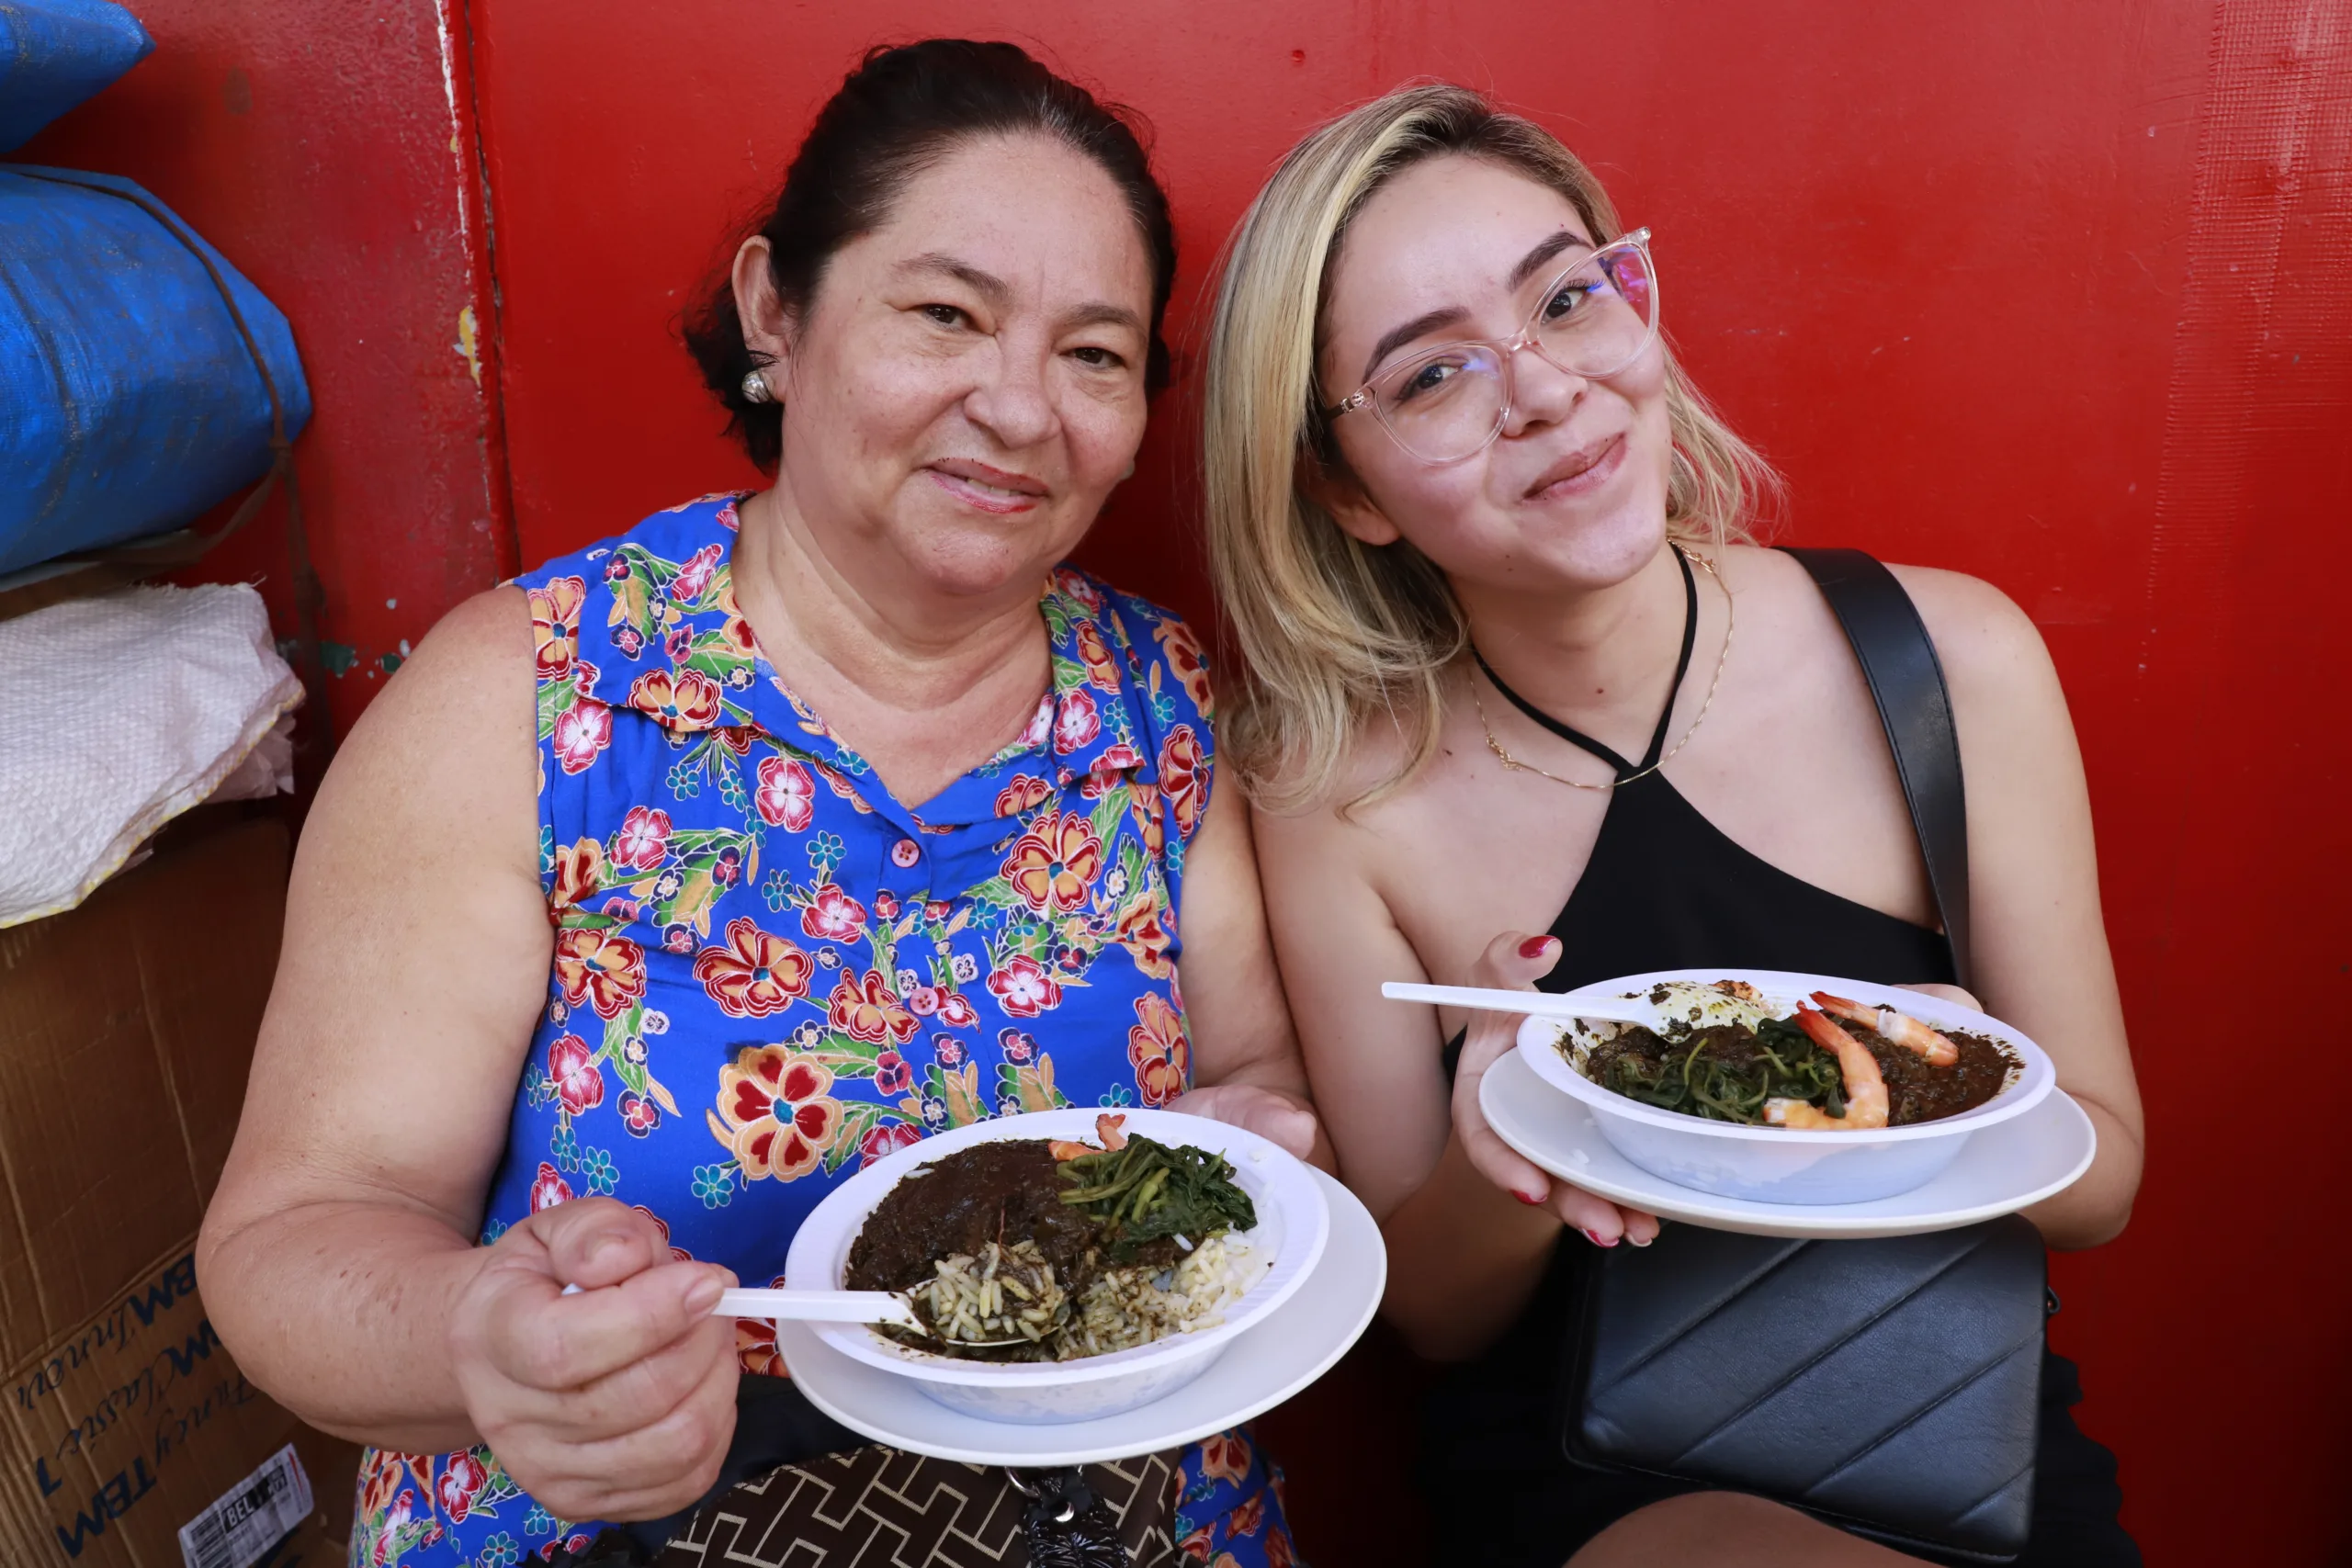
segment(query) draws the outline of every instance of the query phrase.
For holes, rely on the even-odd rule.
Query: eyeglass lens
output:
[[[1450,344],[1398,366],[1374,381],[1374,404],[1379,418],[1406,449],[1427,461],[1452,461],[1482,448],[1502,424],[1511,378],[1504,352],[1488,344]],[[1644,252],[1630,246],[1590,256],[1552,286],[1534,316],[1532,347],[1565,373],[1598,379],[1621,371],[1643,352],[1651,338],[1656,299]]]

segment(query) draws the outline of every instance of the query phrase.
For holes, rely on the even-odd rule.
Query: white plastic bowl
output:
[[[1815,1205],[1867,1201],[1908,1192],[1937,1177],[1956,1158],[1973,1133],[2029,1111],[2054,1088],[2054,1069],[2045,1052],[2017,1030],[1981,1013],[1921,993],[1852,979],[1777,971],[1708,968],[1665,971],[1611,979],[1567,993],[1564,999],[1597,1001],[1642,995],[1660,982],[1743,981],[1755,987],[1781,1017],[1815,990],[1906,1012],[1937,1028],[1978,1033],[2006,1043],[2023,1064],[1996,1098],[1969,1112],[1936,1121],[1870,1132],[1803,1131],[1722,1122],[1654,1108],[1609,1090],[1581,1071],[1584,1052],[1615,1032],[1618,1025],[1530,1016],[1521,1027],[1516,1048],[1544,1080],[1589,1106],[1602,1135],[1626,1159],[1660,1179],[1714,1195],[1767,1202]]]
[[[857,1325],[815,1325],[827,1344],[857,1360],[909,1379],[938,1404],[981,1419],[1026,1425],[1071,1423],[1124,1413],[1171,1393],[1207,1371],[1229,1343],[1295,1292],[1318,1260],[1329,1238],[1329,1216],[1323,1194],[1303,1163],[1259,1135],[1226,1123],[1159,1111],[1124,1110],[1126,1133],[1225,1154],[1257,1210],[1257,1228],[1227,1238],[1250,1248],[1249,1265],[1264,1270],[1215,1325],[1167,1337],[1148,1346],[1065,1362],[999,1364],[953,1359],[904,1347]],[[850,1248],[872,1211],[899,1181],[917,1168],[978,1143],[1035,1138],[1094,1140],[1099,1110],[1075,1108],[999,1118],[926,1139],[879,1160],[833,1190],[800,1226],[787,1253],[787,1280],[792,1288],[842,1289]]]

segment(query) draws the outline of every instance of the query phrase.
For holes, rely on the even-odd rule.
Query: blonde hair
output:
[[[1374,193],[1404,169],[1431,157],[1457,153],[1499,164],[1565,197],[1600,244],[1623,231],[1609,198],[1589,169],[1551,133],[1458,85],[1401,87],[1323,126],[1294,148],[1256,198],[1228,245],[1211,329],[1203,411],[1204,485],[1214,579],[1249,667],[1235,711],[1221,723],[1223,749],[1255,800],[1277,810],[1330,798],[1377,714],[1389,716],[1405,748],[1399,762],[1345,804],[1357,807],[1402,784],[1435,753],[1442,717],[1442,674],[1469,646],[1467,621],[1441,570],[1406,541],[1373,547],[1342,531],[1305,486],[1329,449],[1316,368],[1319,318],[1334,257],[1351,220]],[[1778,480],[1761,458],[1714,415],[1663,344],[1672,448],[1666,517],[1669,537],[1715,546],[1747,538],[1747,520]]]

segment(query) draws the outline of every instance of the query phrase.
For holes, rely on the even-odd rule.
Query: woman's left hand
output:
[[[1313,1158],[1321,1127],[1314,1111],[1301,1100],[1277,1090],[1249,1084],[1232,1083],[1192,1089],[1168,1103],[1167,1110],[1221,1122],[1251,1131],[1302,1159]]]

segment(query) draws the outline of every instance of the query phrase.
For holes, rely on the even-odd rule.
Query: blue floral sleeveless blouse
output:
[[[1066,567],[1052,574],[1039,603],[1052,647],[1052,685],[1019,739],[915,811],[903,807],[763,659],[736,605],[729,574],[738,498],[716,495],[650,517],[628,533],[524,577],[536,634],[541,874],[556,939],[548,992],[486,1208],[484,1245],[527,1213],[584,1195],[611,1195],[655,1217],[677,1257],[722,1263],[748,1283],[779,1283],[797,1226],[840,1179],[928,1134],[1001,1115],[1069,1105],[1161,1106],[1189,1084],[1189,1044],[1177,981],[1183,855],[1204,814],[1214,754],[1206,670],[1191,630],[1177,618]],[[441,1456],[365,1454],[351,1552],[353,1568],[506,1568],[592,1540],[599,1524],[558,1518],[533,1503],[483,1446]],[[1185,1554],[1217,1568],[1285,1568],[1294,1558],[1272,1474],[1238,1432],[1201,1443],[1183,1458]],[[741,1320],[737,1346],[747,1371],[783,1373],[770,1325]]]

